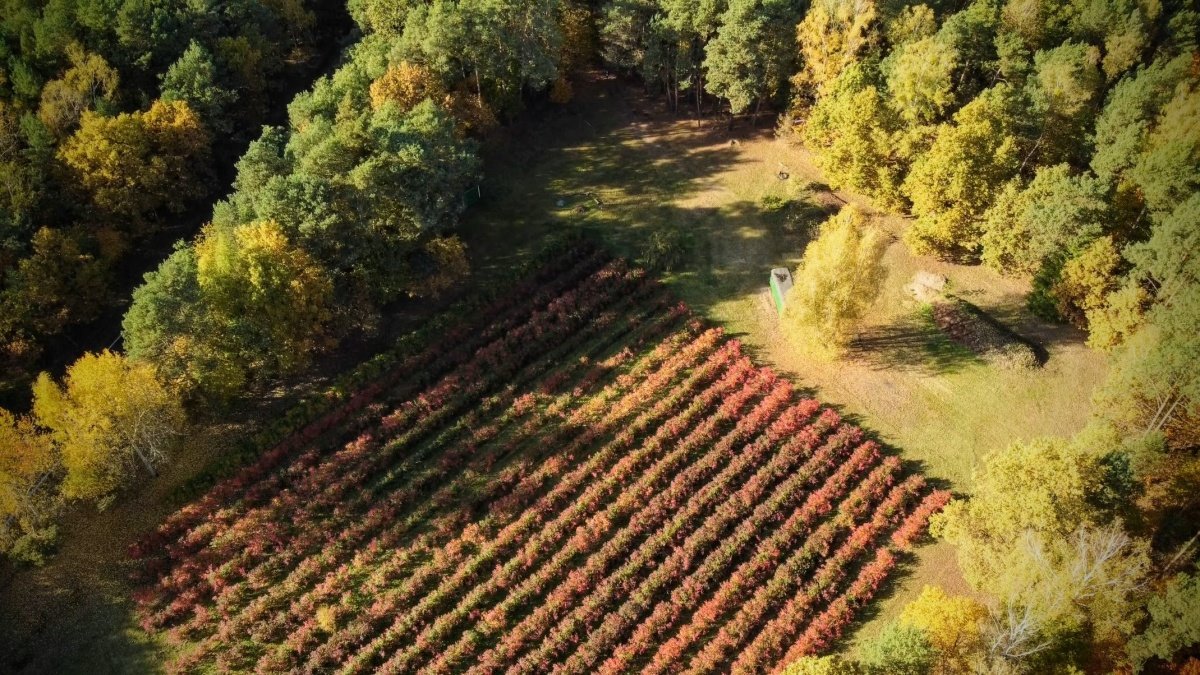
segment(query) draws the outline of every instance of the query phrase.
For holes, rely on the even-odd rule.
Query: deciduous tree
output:
[[[132,483],[141,468],[154,476],[170,459],[170,453],[184,427],[184,415],[177,397],[161,383],[150,365],[126,360],[123,356],[106,351],[97,354],[86,354],[69,367],[61,386],[43,372],[34,387],[33,411],[39,426],[46,428],[67,472],[61,489],[65,497],[84,499],[103,498]]]
[[[817,238],[806,248],[804,256],[794,276],[795,284],[786,297],[784,315],[787,329],[792,338],[825,354],[834,354],[848,343],[855,324],[879,293],[886,271],[882,259],[887,244],[880,233],[868,224],[865,217],[856,207],[848,206],[824,223]]]
[[[912,203],[912,212],[918,218],[905,234],[905,241],[915,253],[950,257],[970,257],[978,252],[982,233],[981,220],[1007,180],[1015,176],[1020,167],[1022,142],[1019,132],[1022,107],[1020,98],[1010,86],[1001,84],[988,90],[956,112],[952,121],[939,126],[931,148],[915,160],[904,184],[904,191]]]
[[[115,222],[126,221],[143,228],[150,215],[159,209],[180,210],[189,199],[204,194],[210,137],[199,117],[182,101],[156,101],[147,112],[124,113],[111,119],[86,111],[79,130],[62,145],[58,155],[74,175],[92,203],[105,218]]]

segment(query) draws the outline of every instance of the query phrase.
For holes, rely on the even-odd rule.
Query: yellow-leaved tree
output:
[[[132,482],[142,468],[153,476],[169,461],[171,450],[184,430],[185,416],[177,396],[163,385],[151,365],[127,360],[124,356],[106,350],[98,354],[87,353],[69,367],[61,385],[44,372],[33,387],[33,411],[38,425],[46,429],[48,438],[61,457],[66,472],[61,489],[65,497],[82,499],[105,498]]]
[[[332,284],[324,268],[301,248],[291,243],[280,225],[273,221],[261,221],[231,228],[209,226],[196,244],[197,280],[206,306],[212,315],[210,326],[222,334],[219,339],[225,353],[243,369],[261,369],[269,373],[286,372],[307,363],[313,351],[324,343],[326,323],[329,319]]]
[[[46,528],[53,510],[55,497],[53,476],[58,466],[57,457],[45,436],[38,434],[32,420],[26,417],[16,417],[6,410],[0,408],[0,552],[12,551],[25,559],[36,563],[40,558],[40,552],[30,545]]]
[[[42,90],[37,115],[39,119],[53,135],[60,138],[73,129],[79,121],[85,110],[95,109],[98,103],[110,101],[115,97],[119,81],[119,73],[99,55],[86,52],[79,43],[71,43],[66,49],[67,56],[72,65],[61,77],[46,83]]]
[[[972,664],[985,648],[982,631],[982,623],[989,613],[982,604],[966,596],[950,596],[938,586],[925,586],[919,597],[905,607],[899,619],[899,623],[919,628],[924,632],[937,653],[934,673],[951,675],[970,671]]]
[[[789,336],[798,344],[821,356],[831,357],[840,352],[851,338],[854,326],[878,295],[887,273],[882,259],[887,244],[880,232],[868,224],[863,213],[854,206],[849,206],[823,223],[817,238],[809,244],[794,277],[794,285],[785,299],[784,324]]]
[[[404,111],[410,110],[427,98],[439,104],[444,103],[448,93],[444,85],[430,69],[418,64],[407,62],[402,62],[388,68],[386,72],[369,85],[372,107],[377,109],[387,102],[394,102]]]
[[[796,30],[802,66],[792,80],[797,89],[811,95],[822,95],[846,67],[856,62],[878,36],[874,26],[878,14],[874,0],[815,0]]]
[[[88,110],[83,113],[79,129],[62,144],[58,155],[103,218],[110,221],[134,226],[135,234],[152,213],[160,209],[181,210],[188,200],[206,193],[210,142],[210,135],[198,116],[181,100],[166,102],[156,100],[148,111],[122,114],[109,118]]]

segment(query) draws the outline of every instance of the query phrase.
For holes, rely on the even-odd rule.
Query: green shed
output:
[[[793,280],[790,271],[786,268],[782,268],[771,269],[770,278],[770,287],[771,295],[778,313],[782,315],[787,294],[793,286]]]

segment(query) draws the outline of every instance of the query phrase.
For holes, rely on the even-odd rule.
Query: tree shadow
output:
[[[966,367],[983,363],[981,359],[968,349],[952,341],[933,322],[929,315],[923,309],[900,318],[890,324],[870,326],[861,331],[849,345],[849,355],[877,370],[901,370],[931,375],[944,375],[958,372]]]

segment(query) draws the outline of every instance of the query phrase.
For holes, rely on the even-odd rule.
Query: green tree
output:
[[[198,114],[208,128],[223,133],[227,133],[232,129],[226,110],[237,100],[237,93],[219,85],[219,77],[211,53],[199,43],[193,40],[181,56],[168,69],[162,77],[161,101],[183,101]]]
[[[147,274],[143,285],[134,291],[131,305],[123,320],[123,344],[131,361],[152,364],[174,390],[196,392],[220,400],[233,396],[244,387],[249,375],[238,361],[234,347],[225,343],[224,325],[207,308],[200,290],[195,249],[181,242],[173,253],[154,271]]]
[[[708,72],[706,90],[728,100],[735,115],[745,111],[754,105],[756,114],[763,101],[775,96],[786,81],[790,68],[794,37],[790,28],[795,22],[796,10],[791,0],[731,0],[728,8],[721,16],[721,25],[715,36],[707,45],[704,67]]]
[[[1200,442],[1200,375],[1194,365],[1200,358],[1200,342],[1194,338],[1200,331],[1200,274],[1197,270],[1196,255],[1200,248],[1200,194],[1195,194],[1155,225],[1149,241],[1127,248],[1126,256],[1134,266],[1129,275],[1130,283],[1151,288],[1143,317],[1136,328],[1125,328],[1130,336],[1116,352],[1108,380],[1096,394],[1101,407],[1127,433],[1142,435],[1164,432],[1174,448],[1189,448]]]
[[[1075,165],[1082,165],[1091,154],[1089,139],[1098,110],[1104,77],[1099,69],[1100,51],[1093,46],[1068,41],[1060,46],[1034,54],[1035,72],[1029,83],[1030,95],[1034,112],[1042,118],[1041,132],[1031,152],[1037,154],[1039,162],[1043,164],[1069,162]]]
[[[905,241],[915,253],[954,257],[972,257],[979,251],[983,217],[1008,179],[1016,175],[1020,166],[1023,140],[1019,134],[1019,122],[1022,112],[1021,100],[1012,88],[1002,84],[988,90],[956,112],[952,122],[939,125],[932,146],[914,162],[902,188],[912,203],[912,212],[918,218],[905,234]]]
[[[937,658],[937,653],[924,630],[912,625],[895,622],[891,622],[875,637],[862,646],[860,652],[862,661],[870,671],[900,675],[925,675],[932,672]]]
[[[867,224],[865,216],[855,207],[849,206],[822,224],[818,237],[808,245],[795,275],[795,284],[786,297],[784,317],[786,329],[795,341],[827,355],[835,354],[849,341],[854,326],[877,296],[887,273],[882,259],[887,244],[878,231]]]
[[[1077,255],[1103,233],[1113,217],[1107,184],[1088,174],[1074,175],[1068,164],[1062,164],[1050,167],[1039,168],[1033,180],[1022,190],[1017,183],[1008,184],[984,217],[983,262],[999,272],[1013,276],[1029,276],[1037,273],[1051,256],[1070,257]]]
[[[1179,204],[1200,191],[1200,89],[1194,81],[1188,85],[1177,87],[1174,95],[1164,106],[1146,140],[1146,149],[1130,172],[1130,176],[1141,188],[1147,206],[1155,213],[1168,213]]]
[[[1128,647],[1129,655],[1135,666],[1135,672],[1143,667],[1146,662],[1153,658],[1169,661],[1180,651],[1200,643],[1200,577],[1195,574],[1179,574],[1169,580],[1162,590],[1151,597],[1147,606],[1150,622],[1143,632],[1130,640]]]
[[[1091,160],[1091,167],[1099,177],[1107,181],[1125,180],[1127,172],[1136,164],[1146,148],[1150,132],[1161,109],[1171,100],[1177,86],[1189,77],[1192,59],[1189,54],[1169,59],[1159,59],[1120,80],[1110,90],[1104,107],[1097,119],[1095,127],[1095,151]]]
[[[61,386],[43,372],[34,387],[33,409],[38,425],[45,428],[66,470],[61,492],[68,498],[87,499],[108,497],[134,480],[140,466],[153,476],[169,461],[171,451],[183,429],[184,415],[177,397],[161,383],[151,366],[128,361],[120,355],[105,351],[99,354],[86,354],[69,367]]]

